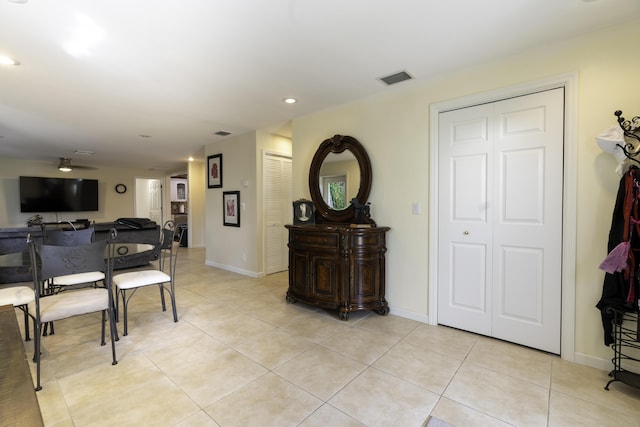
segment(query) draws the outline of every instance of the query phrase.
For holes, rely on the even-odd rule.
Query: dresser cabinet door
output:
[[[375,253],[352,258],[351,266],[351,280],[349,292],[349,301],[353,302],[359,305],[376,301],[381,299],[381,265],[381,260],[379,254]]]
[[[316,253],[311,256],[311,275],[310,279],[311,285],[310,291],[311,297],[318,301],[333,302],[338,303],[341,295],[340,288],[340,271],[338,262],[338,258],[335,253]]]
[[[300,251],[290,251],[290,290],[299,297],[304,298],[309,297],[311,285],[310,284],[310,264],[308,252]]]

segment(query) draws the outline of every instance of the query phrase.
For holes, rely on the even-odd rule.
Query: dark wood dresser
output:
[[[387,314],[389,310],[385,295],[385,269],[386,233],[390,227],[353,227],[348,224],[312,224],[308,225],[285,225],[289,232],[289,286],[286,296],[287,302],[292,303],[298,301],[314,306],[338,311],[340,319],[347,320],[350,312],[360,310],[372,310],[381,315]]]

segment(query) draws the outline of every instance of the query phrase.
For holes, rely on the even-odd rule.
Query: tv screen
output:
[[[20,212],[61,212],[98,211],[98,180],[73,178],[54,178],[19,176]]]

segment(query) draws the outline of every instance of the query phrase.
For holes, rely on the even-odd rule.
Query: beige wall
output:
[[[222,153],[222,188],[206,188],[205,207],[206,214],[205,225],[205,245],[206,249],[205,262],[210,265],[253,276],[258,269],[257,253],[255,249],[256,224],[255,203],[256,166],[255,161],[255,134],[249,133],[237,136],[207,146],[205,150],[207,156]],[[240,191],[240,227],[223,226],[223,191]],[[247,182],[247,187],[242,186],[243,181]],[[246,209],[241,209],[243,203]]]
[[[578,73],[577,169],[577,235],[576,250],[575,352],[583,362],[597,364],[610,358],[611,352],[603,343],[599,312],[594,307],[600,296],[604,274],[597,267],[605,255],[612,210],[619,177],[614,174],[615,164],[612,156],[601,152],[593,140],[597,134],[615,123],[614,110],[621,109],[629,117],[640,113],[640,98],[636,89],[640,60],[637,55],[630,55],[630,48],[640,35],[637,25],[630,23],[537,50],[520,54],[507,59],[451,74],[426,84],[408,83],[398,88],[390,88],[385,94],[298,119],[293,122],[294,199],[309,196],[306,178],[314,151],[322,140],[335,134],[351,135],[361,141],[371,157],[374,176],[370,198],[372,215],[379,225],[389,226],[387,268],[387,295],[391,308],[418,318],[428,318],[429,272],[428,268],[429,220],[429,104],[541,80],[568,73]],[[422,204],[422,215],[411,215],[412,202]]]
[[[188,216],[189,232],[189,247],[205,247],[204,233],[205,221],[205,196],[207,187],[206,182],[207,177],[206,172],[206,165],[204,161],[195,161],[189,163],[188,168],[189,185],[188,189],[189,193],[189,212]]]
[[[147,178],[164,179],[164,176],[144,169],[132,169],[101,167],[95,170],[85,170],[79,169],[66,173],[61,172],[56,169],[56,164],[49,162],[25,160],[9,158],[0,158],[0,228],[26,226],[26,220],[34,213],[20,213],[18,176],[36,176],[99,179],[99,212],[81,212],[61,213],[57,215],[53,213],[42,213],[44,220],[50,222],[72,220],[79,218],[87,218],[96,222],[109,222],[121,217],[134,217],[135,178]],[[127,192],[123,194],[116,193],[114,188],[117,183],[126,184]]]
[[[223,153],[223,188],[206,189],[206,204],[205,232],[206,260],[207,264],[254,277],[264,275],[262,204],[262,153],[266,151],[291,154],[291,143],[289,139],[259,131],[236,136],[206,146],[206,156]],[[240,215],[240,227],[223,226],[222,207],[223,191],[240,191],[241,210]]]

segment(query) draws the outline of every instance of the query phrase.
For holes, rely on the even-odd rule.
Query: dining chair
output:
[[[178,321],[175,297],[175,271],[178,255],[179,241],[175,243],[176,227],[174,222],[170,220],[164,223],[159,236],[159,243],[160,253],[155,268],[117,274],[113,278],[113,282],[116,292],[116,318],[119,319],[119,300],[122,299],[122,307],[124,323],[123,336],[128,335],[128,306],[130,301],[137,289],[152,285],[158,285],[160,292],[162,311],[166,311],[165,296],[165,291],[168,292],[171,300],[174,322]]]
[[[40,382],[41,332],[42,325],[51,322],[89,313],[101,312],[101,345],[105,345],[105,327],[107,315],[109,320],[113,365],[117,364],[115,342],[117,336],[112,289],[112,278],[114,251],[115,230],[112,230],[110,239],[74,246],[58,246],[41,244],[30,240],[29,247],[35,299],[28,309],[34,321],[34,360],[36,364],[36,392],[42,389]],[[105,276],[105,286],[97,288],[88,287],[47,295],[41,295],[42,283],[50,279],[71,274],[87,273],[100,270]]]
[[[29,324],[29,319],[28,304],[29,304],[35,301],[35,296],[33,291],[29,286],[17,285],[15,286],[9,286],[0,288],[0,306],[5,305],[10,305],[23,311],[24,316],[25,334],[25,341],[30,341]]]
[[[75,229],[70,230],[56,229],[47,230],[43,225],[43,242],[45,245],[64,246],[70,246],[85,245],[95,241],[95,231],[93,227],[89,227],[84,229]],[[48,284],[50,293],[55,293],[73,286],[85,286],[90,285],[97,286],[97,282],[104,281],[105,277],[101,271],[91,272],[61,276],[52,278]]]
[[[63,229],[59,227],[67,223],[49,225],[47,224],[42,224],[42,229],[43,243],[47,245],[62,246],[77,246],[92,243],[95,239],[95,230],[93,226],[82,229],[78,229],[70,222],[71,229]],[[52,278],[43,284],[43,294],[54,294],[66,290],[73,289],[79,287],[92,286],[97,287],[99,282],[103,282],[105,278],[104,274],[100,271],[92,271],[84,273],[72,274]],[[45,324],[42,332],[44,336],[55,333],[54,325],[53,322]]]

